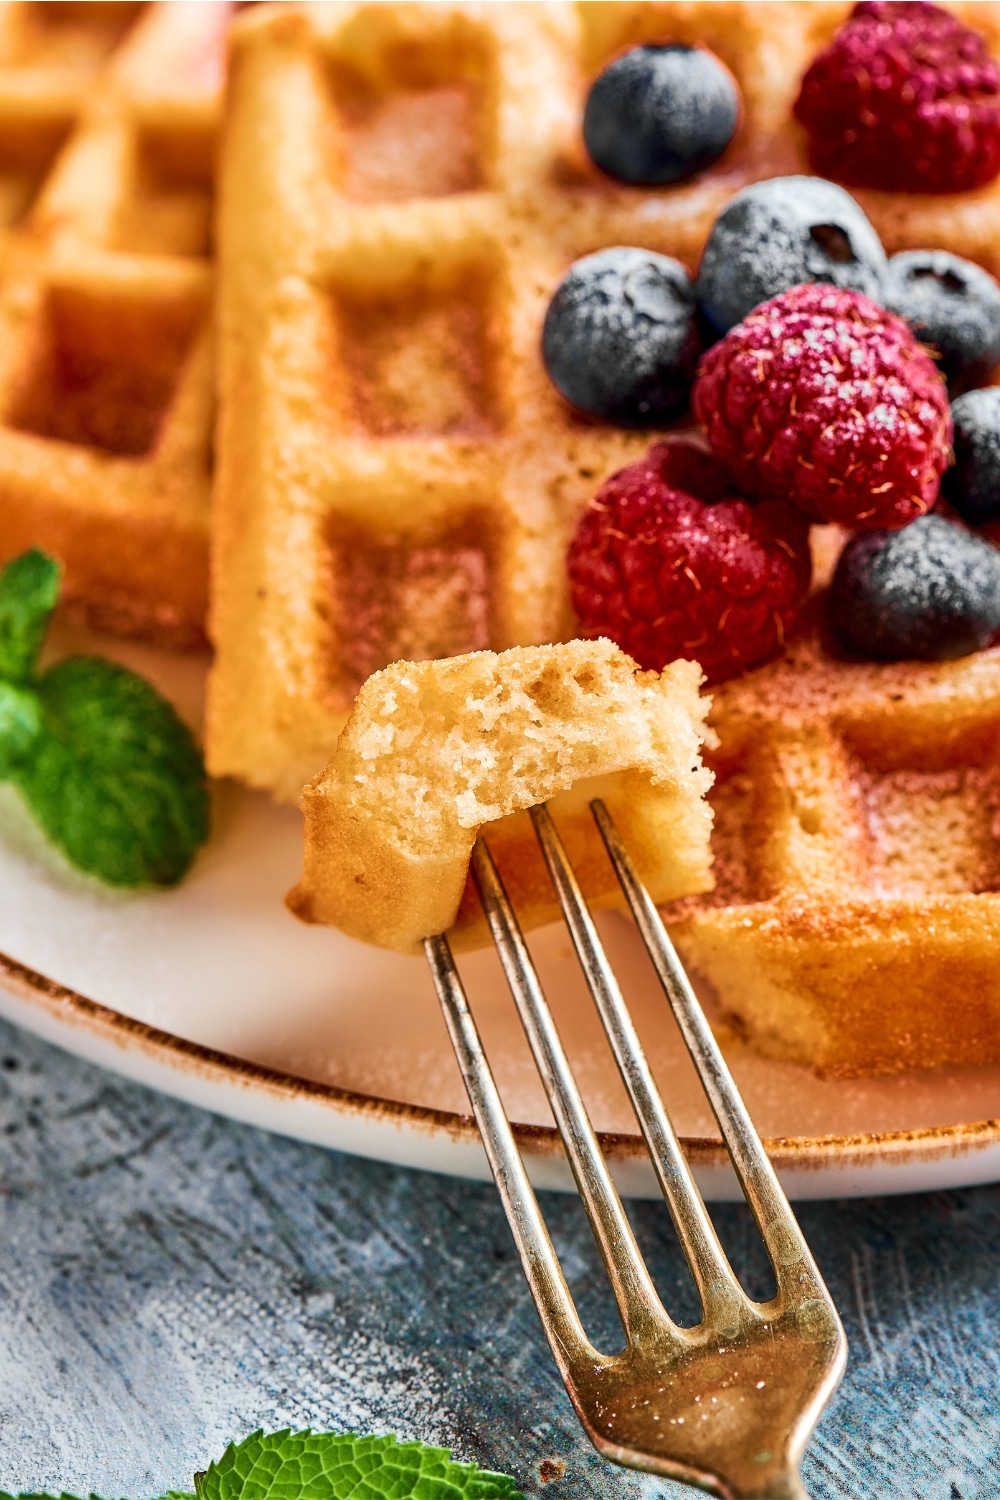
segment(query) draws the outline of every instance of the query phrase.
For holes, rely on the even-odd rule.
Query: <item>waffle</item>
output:
[[[363,687],[328,768],[306,788],[303,801],[306,833],[303,880],[288,898],[293,911],[307,920],[329,923],[369,943],[419,954],[423,938],[450,929],[454,947],[478,946],[487,938],[478,901],[463,899],[473,845],[483,825],[521,919],[531,926],[556,919],[559,911],[525,809],[547,801],[592,905],[621,904],[620,891],[609,862],[597,848],[588,799],[603,797],[655,898],[664,900],[710,887],[710,812],[703,798],[711,779],[699,760],[707,702],[699,697],[700,671],[693,663],[675,662],[661,674],[637,672],[634,661],[607,640],[486,652],[417,664],[400,662],[373,675]]]
[[[0,11],[0,561],[38,544],[63,562],[65,608],[91,626],[183,647],[204,644],[207,603],[212,382],[210,336],[212,183],[229,6],[216,4],[10,4]]]
[[[222,177],[221,400],[213,629],[218,655],[210,692],[208,748],[212,768],[290,798],[327,758],[359,684],[383,663],[550,640],[572,633],[562,556],[579,510],[609,472],[643,453],[651,440],[575,417],[550,388],[537,351],[546,303],[572,259],[614,243],[672,254],[693,268],[718,210],[747,181],[808,170],[803,135],[790,116],[802,71],[847,13],[847,4],[625,4],[341,6],[251,12],[237,24]],[[1000,691],[1000,662],[994,650],[949,666],[859,667],[837,662],[808,628],[786,660],[718,692],[717,894],[673,911],[686,960],[715,987],[721,1007],[757,1048],[842,1073],[1000,1059],[1000,969],[988,962],[993,941],[992,764]],[[653,192],[604,181],[583,156],[579,124],[588,81],[621,45],[655,38],[705,42],[731,68],[743,91],[745,121],[729,153],[693,182]],[[1000,273],[1000,183],[970,195],[929,197],[858,193],[888,249],[940,245]],[[964,10],[1000,54],[1000,6],[975,4]]]
[[[822,584],[834,559],[836,539],[816,530],[825,554],[816,558],[820,585],[797,637],[781,660],[715,690],[711,720],[721,744],[708,758],[715,772],[714,892],[666,910],[675,941],[688,966],[719,996],[731,1025],[760,1051],[845,1076],[997,1061],[1000,1049],[1000,647],[944,664],[873,664],[838,660],[823,627]]]
[[[586,79],[637,25],[659,32],[665,12],[616,6],[584,18],[572,4],[453,5],[322,6],[246,12],[234,27],[220,213],[220,409],[212,632],[218,655],[210,689],[207,750],[212,768],[293,800],[328,755],[361,683],[384,663],[551,641],[573,633],[562,562],[566,540],[578,512],[606,473],[644,452],[649,437],[589,424],[570,413],[548,382],[537,349],[550,294],[574,258],[616,241],[667,250],[693,263],[717,211],[741,182],[787,165],[787,86],[778,110],[757,62],[767,54],[772,6],[681,7],[670,28],[705,38],[737,72],[747,96],[747,149],[695,185],[663,195],[614,188],[588,166],[579,139]],[[792,48],[808,57],[805,14]]]

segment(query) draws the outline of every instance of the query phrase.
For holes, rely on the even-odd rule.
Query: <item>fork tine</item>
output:
[[[541,848],[586,979],[645,1140],[661,1188],[697,1286],[707,1319],[723,1331],[735,1331],[739,1324],[741,1307],[747,1300],[727,1260],[665,1108],[633,1022],[548,808],[543,804],[530,810]]]
[[[733,1165],[772,1260],[780,1294],[813,1307],[818,1298],[838,1328],[839,1319],[771,1163],[761,1143],[701,1007],[693,991],[658,912],[639,876],[604,803],[598,799],[589,804],[619,881],[674,1014],[716,1118]],[[821,1307],[814,1306],[813,1315],[817,1328],[827,1322]]]
[[[482,838],[473,848],[472,870],[491,931],[530,1046],[613,1289],[628,1340],[635,1344],[675,1328],[659,1301],[608,1168],[550,1012],[533,963],[495,863]]]
[[[582,1357],[598,1358],[585,1335],[502,1104],[447,938],[440,935],[424,939],[424,949],[450,1036],[487,1156],[535,1304],[563,1378],[568,1382],[572,1364]]]

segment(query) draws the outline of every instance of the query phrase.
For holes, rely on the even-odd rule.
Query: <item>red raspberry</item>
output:
[[[799,285],[759,306],[701,358],[691,403],[716,455],[727,465],[738,488],[753,497],[788,499],[809,517],[867,530],[900,528],[933,507],[950,457],[951,419],[945,383],[905,323],[857,292],[820,284]]]
[[[979,188],[1000,173],[1000,69],[987,52],[984,38],[938,6],[911,1],[867,0],[856,5],[849,19],[806,72],[793,113],[809,132],[813,170],[847,184],[893,191],[944,193]]]
[[[777,655],[809,585],[811,571],[807,523],[790,506],[776,501],[755,507],[734,495],[727,474],[709,454],[689,443],[673,441],[654,444],[645,458],[609,477],[580,519],[567,556],[572,599],[584,636],[610,636],[642,666],[658,670],[679,656],[697,659],[709,681],[718,681]]]

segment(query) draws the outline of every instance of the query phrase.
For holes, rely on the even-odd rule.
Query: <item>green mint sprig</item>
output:
[[[221,1458],[195,1477],[195,1496],[172,1491],[162,1500],[525,1500],[510,1477],[452,1460],[449,1450],[413,1442],[401,1443],[393,1436],[378,1437],[286,1430],[266,1435],[260,1429],[237,1444],[230,1444]],[[20,1495],[16,1500],[55,1500],[46,1495]],[[0,1492],[0,1500],[15,1500],[13,1495]],[[58,1500],[76,1500],[64,1494]]]
[[[68,658],[39,673],[36,666],[59,589],[59,565],[35,549],[13,560],[0,574],[0,777],[16,785],[48,838],[76,867],[114,886],[173,885],[182,878],[208,834],[209,808],[205,769],[194,738],[171,706],[147,681],[117,664],[98,657]]]
[[[238,1444],[230,1444],[221,1459],[195,1480],[198,1500],[382,1500],[504,1500],[523,1500],[509,1477],[478,1469],[475,1465],[453,1462],[449,1451],[415,1442],[399,1443],[394,1436],[379,1437],[286,1430],[268,1435],[259,1430]]]
[[[64,1491],[57,1496],[51,1495],[44,1492],[23,1492],[15,1496],[11,1493],[0,1491],[0,1500],[80,1500],[76,1496]],[[187,1492],[169,1491],[158,1500],[197,1500],[196,1494]],[[101,1500],[98,1496],[92,1493],[88,1500]]]

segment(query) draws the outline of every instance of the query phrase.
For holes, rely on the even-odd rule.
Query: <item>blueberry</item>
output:
[[[1000,519],[1000,388],[991,387],[972,391],[960,396],[952,404],[955,462],[942,478],[942,491],[949,503],[972,525]]]
[[[715,56],[703,48],[673,43],[636,46],[613,60],[592,84],[585,107],[583,126],[584,142],[592,161],[608,175],[628,183],[653,186],[677,182],[693,175],[715,161],[725,150],[736,131],[740,109],[738,90],[729,72]]]
[[[657,426],[686,407],[700,350],[693,285],[681,264],[671,258],[639,249],[615,246],[574,262],[553,296],[543,325],[542,350],[548,373],[563,396],[580,410],[623,426]]]
[[[1000,551],[989,542],[934,514],[922,517],[900,531],[857,534],[845,547],[836,569],[829,597],[830,619],[836,636],[846,651],[871,660],[949,660],[986,647],[1000,627]]]
[[[886,258],[876,232],[856,201],[841,187],[816,177],[793,176],[762,181],[743,189],[727,205],[714,224],[704,250],[697,282],[697,296],[709,323],[722,335],[746,316],[754,307],[800,283],[823,282],[862,292],[879,302]]]
[[[965,389],[986,379],[1000,362],[1000,285],[984,269],[947,251],[902,251],[889,259],[883,292],[883,305],[905,318],[919,339],[937,351],[941,371],[949,381],[960,381]]]

